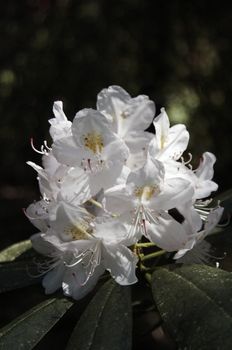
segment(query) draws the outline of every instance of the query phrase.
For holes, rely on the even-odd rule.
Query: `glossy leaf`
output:
[[[31,261],[32,262],[26,261],[13,261],[15,262],[1,263],[0,266],[0,293],[1,293],[19,288],[25,287],[40,282],[42,277],[38,275],[38,268],[35,262]]]
[[[58,299],[53,298],[45,301],[41,303],[24,314],[15,320],[5,327],[0,330],[0,346],[1,350],[29,350],[33,348],[49,331],[60,319],[65,313],[73,304],[70,300],[64,298]]]
[[[170,334],[177,342],[179,346],[178,349],[200,349],[202,350],[215,349],[231,350],[232,336],[231,330],[232,326],[232,277],[231,273],[211,267],[199,265],[177,267],[173,269],[163,268],[159,268],[153,273],[152,280],[152,290],[155,301],[168,330]]]
[[[24,253],[32,247],[31,241],[29,240],[25,240],[18,243],[12,245],[1,251],[0,252],[0,262],[14,261],[12,260],[14,260],[23,253]]]
[[[131,349],[132,318],[131,309],[131,303],[130,288],[125,286],[121,286],[110,280],[103,285],[91,301],[84,313],[83,313],[72,334],[66,350],[100,350],[116,350],[120,349],[127,350]]]

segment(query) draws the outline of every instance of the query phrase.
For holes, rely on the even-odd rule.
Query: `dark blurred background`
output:
[[[28,206],[32,200],[39,199],[39,194],[35,172],[25,164],[28,159],[40,164],[40,156],[32,151],[29,138],[33,136],[35,145],[39,147],[46,138],[49,144],[48,119],[52,117],[52,101],[59,99],[63,100],[66,114],[71,120],[79,109],[86,107],[95,107],[97,93],[103,88],[113,84],[121,85],[133,96],[140,94],[146,94],[156,102],[158,113],[160,107],[165,106],[172,123],[182,122],[186,123],[191,135],[189,150],[195,155],[193,164],[197,164],[202,152],[207,150],[215,153],[218,160],[215,169],[215,178],[219,185],[220,191],[230,188],[231,149],[232,71],[232,3],[213,1],[192,2],[188,1],[116,0],[75,0],[26,0],[18,1],[9,0],[1,3],[0,20],[0,112],[1,174],[0,184],[1,222],[0,243],[2,248],[13,242],[27,238],[36,231],[23,215],[22,208]]]

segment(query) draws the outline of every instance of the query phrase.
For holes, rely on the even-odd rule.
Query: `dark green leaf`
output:
[[[158,308],[170,334],[176,340],[179,345],[179,349],[197,349],[206,350],[211,349],[226,350],[230,350],[232,345],[232,277],[231,273],[211,267],[199,265],[179,267],[174,269],[162,268],[157,269],[153,274],[152,279],[152,292]]]
[[[104,284],[91,301],[84,313],[83,313],[72,334],[66,350],[69,350],[118,350],[120,349],[127,350],[131,349],[132,317],[131,310],[131,305],[130,288],[116,284],[114,281],[110,280]]]
[[[37,266],[35,262],[23,261],[14,261],[16,262],[2,263],[0,265],[0,293],[23,287],[37,283],[41,281],[41,276],[37,278],[38,274],[38,270]]]
[[[26,240],[12,245],[1,251],[0,252],[0,262],[14,261],[12,260],[14,260],[23,253],[30,249],[32,247],[31,242],[30,240]]]
[[[0,350],[29,350],[33,348],[48,332],[59,320],[65,313],[73,304],[71,301],[64,298],[58,299],[53,298],[45,301],[41,303],[24,314],[15,320],[5,327],[0,330]]]

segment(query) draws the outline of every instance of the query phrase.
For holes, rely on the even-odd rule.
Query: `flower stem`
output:
[[[150,271],[151,270],[150,267],[147,267],[140,261],[139,267],[141,272],[142,271],[145,272],[146,271]]]
[[[151,242],[147,242],[145,243],[138,243],[137,242],[136,247],[141,248],[151,247],[156,246],[156,244]]]
[[[143,261],[158,257],[166,253],[166,251],[165,250],[161,250],[150,254],[145,255],[140,257],[140,260]]]

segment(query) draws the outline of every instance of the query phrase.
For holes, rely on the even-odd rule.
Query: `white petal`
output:
[[[152,100],[151,102],[148,97],[144,95],[141,95],[135,98],[131,98],[131,97],[125,90],[118,86],[111,86],[107,89],[102,90],[98,96],[97,106],[98,110],[107,116],[112,122],[112,130],[117,133],[126,140],[129,133],[134,130],[144,130],[150,125],[155,114],[155,106]]]
[[[130,152],[129,158],[127,160],[127,166],[132,170],[136,170],[142,167],[146,162],[148,149],[150,141],[154,138],[154,135],[148,132],[142,132],[134,131],[129,134],[125,140],[126,143],[129,148]]]
[[[119,215],[130,210],[133,210],[134,208],[133,198],[132,198],[131,194],[127,191],[127,187],[123,185],[119,185],[110,189],[105,192],[105,196],[102,202],[106,210],[114,214]]]
[[[43,200],[30,204],[25,213],[27,217],[35,227],[36,227],[43,233],[47,231],[48,227],[49,219],[50,217],[48,207],[49,207],[47,203]]]
[[[192,250],[196,243],[196,239],[194,238],[192,238],[188,240],[183,249],[178,250],[178,252],[174,255],[173,259],[177,260],[178,259],[182,258],[188,251]],[[177,261],[180,262],[182,261]]]
[[[45,170],[49,176],[52,176],[58,168],[60,165],[57,161],[52,152],[48,152],[50,153],[43,155],[42,159],[42,163]]]
[[[214,182],[210,180],[202,180],[200,179],[196,181],[195,196],[193,196],[197,199],[200,199],[208,197],[213,191],[217,191],[218,187],[218,185]]]
[[[52,175],[51,175],[47,169],[43,169],[43,168],[39,166],[34,163],[29,161],[29,162],[26,163],[29,165],[37,171],[39,176],[37,178],[39,182],[40,191],[43,197],[44,197],[45,194],[47,198],[52,199],[56,196],[57,189],[56,186],[56,180],[52,179],[51,178]],[[54,169],[53,169],[54,171],[56,170]]]
[[[175,220],[168,214],[164,212],[156,218],[158,219],[151,223],[146,222],[146,227],[147,235],[151,241],[155,243],[159,247],[165,250],[170,252],[178,250],[185,246],[186,242],[188,241],[188,237],[186,233],[181,224],[180,224]]]
[[[31,239],[32,245],[35,250],[41,254],[46,256],[50,256],[56,250],[52,244],[46,240],[46,236],[47,235],[38,233],[39,234],[36,234],[32,235],[30,239]]]
[[[130,171],[129,167],[125,166],[123,166],[122,169],[120,176],[117,178],[115,186],[116,185],[125,185],[126,182],[129,174],[130,172]]]
[[[154,135],[150,142],[148,146],[148,155],[153,159],[155,159],[159,157],[160,153],[160,149],[158,143],[157,137],[158,136]]]
[[[216,161],[216,157],[212,153],[208,152],[205,152],[202,157],[202,160],[199,166],[196,170],[195,172],[197,176],[203,180],[211,180],[214,174],[214,172],[213,167]]]
[[[148,128],[152,122],[155,114],[155,106],[154,102],[150,100],[147,96],[141,95],[134,98],[130,99],[121,111],[121,113],[117,115],[118,119],[118,134],[125,139],[127,139],[127,135],[135,130],[142,131]]]
[[[144,149],[148,150],[148,146],[150,142],[154,137],[154,136],[152,133],[143,131],[139,131],[135,130],[136,131],[131,131],[127,136],[125,141],[130,150],[130,152],[135,153],[136,153]]]
[[[63,111],[63,102],[61,101],[55,101],[53,105],[53,112],[55,116],[58,121],[66,121],[67,119]]]
[[[63,111],[63,103],[60,101],[56,101],[53,106],[53,112],[55,116],[55,118],[49,119],[49,123],[51,124],[50,131],[49,129],[50,134],[53,139],[54,140],[71,135],[71,128],[72,122],[68,121]]]
[[[109,123],[103,114],[93,109],[83,109],[77,113],[73,121],[72,127],[72,131],[74,139],[77,145],[84,146],[84,140],[85,136],[92,133],[99,134],[103,139],[104,144],[109,142],[112,137],[112,133],[109,129]]]
[[[112,135],[111,139],[109,141],[105,146],[102,152],[102,158],[107,161],[107,159],[110,163],[114,164],[121,163],[125,164],[126,161],[129,156],[129,150],[125,143],[116,135]]]
[[[104,258],[104,264],[106,269],[110,272],[112,277],[114,278],[116,282],[122,285],[128,285],[133,284],[137,282],[137,278],[135,274],[136,265],[138,259],[127,247],[120,245],[110,246],[105,246],[105,249],[103,250]]]
[[[130,95],[122,88],[119,86],[111,86],[106,89],[104,89],[98,94],[97,99],[97,109],[101,112],[111,121],[112,125],[111,127],[114,132],[117,132],[118,126],[118,117],[123,109],[125,104],[131,99]]]
[[[27,161],[26,163],[34,169],[39,175],[44,176],[44,169],[42,167],[31,161]]]
[[[182,154],[186,149],[188,145],[189,139],[189,133],[186,129],[185,125],[179,124],[177,124],[170,128],[169,133],[170,150],[173,149],[172,154],[173,152],[172,158],[176,160],[179,159]]]
[[[107,244],[112,245],[121,243],[126,245],[127,243],[128,238],[128,234],[126,226],[124,225],[119,221],[117,219],[105,218],[98,217],[94,222],[95,226],[94,237],[95,237],[102,240],[103,244]]]
[[[195,209],[192,204],[192,201],[190,201],[182,205],[178,206],[178,208],[177,208],[179,211],[183,216],[185,220],[185,221],[183,224],[189,234],[191,234],[199,231],[202,227],[202,220],[199,214]]]
[[[78,300],[82,298],[90,292],[95,286],[99,278],[102,274],[104,272],[104,268],[101,266],[97,266],[93,274],[87,280],[86,272],[82,266],[78,265],[77,267],[67,269],[64,276],[62,286],[64,294],[73,298],[76,300]]]
[[[168,210],[183,204],[190,200],[194,194],[194,190],[192,184],[188,181],[181,178],[171,178],[166,180],[164,183],[162,191],[151,199],[150,202],[149,207],[159,210],[159,209]]]
[[[163,161],[170,159],[175,159],[175,160],[179,159],[182,154],[186,149],[188,144],[189,138],[189,134],[185,126],[186,125],[178,124],[170,128],[169,119],[163,107],[161,113],[154,121],[154,125],[156,129],[155,141],[150,145],[150,153],[153,157],[155,154],[157,158]],[[157,145],[160,151],[157,155]]]
[[[41,234],[41,235],[40,239],[36,238],[35,240],[33,235],[31,239],[33,247],[39,252],[45,255],[59,258],[64,255],[69,248],[70,248],[67,243],[63,243],[63,241],[59,238],[57,234],[53,229],[49,229],[46,233],[47,234]]]
[[[168,142],[169,129],[170,125],[169,119],[166,112],[164,108],[161,108],[161,112],[155,119],[153,123],[156,131],[156,137],[159,150],[161,150],[165,147],[167,142]]]
[[[189,140],[189,134],[187,130],[186,129],[185,125],[179,124],[177,124],[169,129],[168,143],[165,148],[161,151],[158,158],[163,161],[168,159],[172,159],[177,160],[181,157],[182,153],[186,150]]]
[[[43,280],[42,284],[45,289],[45,293],[48,294],[54,293],[54,292],[60,288],[61,288],[64,274],[65,270],[65,267],[62,261],[61,261],[59,265],[54,268],[54,269],[47,273]]]
[[[129,174],[127,181],[128,185],[130,183],[136,186],[150,186],[154,185],[159,186],[162,181],[163,181],[164,175],[164,168],[163,164],[159,161],[155,159],[153,160],[149,157],[148,157],[145,166]]]
[[[210,233],[211,230],[217,225],[220,220],[223,213],[224,209],[223,207],[218,207],[210,212],[207,218],[206,225],[205,223],[205,228],[206,234]]]
[[[54,155],[59,162],[66,165],[71,166],[76,166],[80,165],[82,158],[83,158],[81,154],[79,154],[77,147],[74,141],[72,136],[68,137],[66,137],[59,139],[55,141],[52,148],[53,152]]]
[[[188,263],[188,261],[192,263],[200,263],[205,262],[204,251],[205,249],[206,253],[209,250],[210,246],[207,242],[202,240],[212,231],[212,230],[218,223],[220,219],[224,209],[221,207],[219,207],[211,211],[207,218],[204,229],[191,235],[191,237],[184,247],[179,251],[175,254],[174,259],[179,259],[185,255],[187,253],[188,253],[185,260],[180,260],[180,262],[187,263]],[[187,252],[190,251],[189,253]]]
[[[91,190],[89,175],[82,169],[77,167],[72,169],[71,169],[66,176],[65,176],[60,185],[60,192],[57,199],[62,200],[66,202],[76,206],[84,203],[97,193],[97,192],[93,193]]]
[[[70,241],[74,239],[83,239],[80,232],[80,237],[73,238],[71,229],[77,227],[79,224],[82,228],[84,224],[84,231],[85,229],[86,224],[91,218],[91,216],[84,208],[75,206],[75,207],[65,204],[61,202],[57,210],[57,214],[56,219],[55,221],[50,223],[51,227],[57,234],[62,241]],[[78,234],[78,230],[77,233],[75,234]]]

